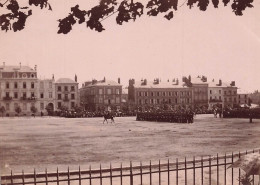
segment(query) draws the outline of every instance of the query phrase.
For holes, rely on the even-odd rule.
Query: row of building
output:
[[[95,80],[87,81],[79,88],[76,74],[74,80],[67,78],[62,78],[55,80],[54,76],[50,79],[39,79],[37,75],[37,65],[33,68],[26,66],[7,66],[4,62],[0,69],[0,110],[4,108],[5,115],[12,116],[18,114],[17,106],[21,110],[19,114],[24,115],[32,115],[32,107],[37,110],[38,115],[39,113],[47,114],[47,110],[54,111],[64,109],[72,110],[82,106],[85,110],[92,111],[118,110],[122,108],[122,105],[126,106],[130,104],[140,107],[149,106],[159,106],[167,104],[173,107],[182,106],[201,107],[212,108],[215,106],[233,106],[237,104],[248,104],[248,93],[240,93],[234,81],[225,84],[222,80],[214,81],[208,81],[205,76],[199,76],[195,78],[187,77],[183,77],[181,80],[175,79],[162,82],[158,78],[151,81],[144,79],[140,81],[135,81],[135,79],[130,79],[127,89],[122,87],[119,77],[117,81],[108,80],[104,78],[103,80]]]

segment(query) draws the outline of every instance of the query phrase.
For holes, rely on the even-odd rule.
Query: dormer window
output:
[[[23,73],[22,76],[23,78],[27,78],[27,74],[25,73]]]

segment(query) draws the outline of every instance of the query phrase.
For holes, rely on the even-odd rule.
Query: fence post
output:
[[[159,162],[159,185],[161,185],[161,172],[160,159]]]
[[[169,164],[170,166],[169,162],[169,158],[168,160],[168,185],[170,185],[170,169]]]
[[[11,169],[11,184],[13,184],[13,173]]]
[[[130,185],[133,185],[133,180],[132,167],[132,161],[130,161]]]
[[[68,185],[70,185],[70,175],[69,166],[68,169]]]
[[[178,185],[178,158],[176,158],[176,185]]]
[[[110,185],[112,185],[112,167],[110,162]]]
[[[45,173],[46,185],[48,185],[48,178],[47,167],[45,170]]]
[[[81,170],[79,165],[79,185],[81,185]]]
[[[211,185],[211,156],[209,156],[209,185]]]
[[[24,174],[24,170],[22,170],[22,179],[23,185],[25,185],[25,179]]]
[[[150,161],[150,185],[152,185],[152,174],[151,163],[151,159]]]
[[[195,156],[193,156],[193,185],[195,185],[195,181],[196,177],[195,178],[196,172],[195,160]]]
[[[241,172],[239,167],[239,185],[242,183],[240,181],[241,177]],[[239,152],[239,159],[240,157],[240,150]]]
[[[226,185],[226,153],[225,153],[224,166],[224,185]]]
[[[141,183],[140,181],[141,185],[143,185],[143,179],[142,174],[143,176],[142,171],[142,162],[140,162],[140,179]]]
[[[91,164],[89,167],[89,181],[90,185],[92,185],[92,179],[91,168]]]
[[[122,178],[123,178],[122,169],[122,161],[121,163],[120,176],[120,185],[123,185]]]
[[[101,163],[100,166],[100,185],[102,185],[102,174]]]
[[[187,185],[187,165],[186,156],[185,159],[185,185]]]
[[[59,177],[58,166],[57,169],[57,185],[59,185]]]
[[[254,180],[255,182],[254,178],[254,174],[253,177],[253,182],[252,180],[253,184],[254,185]],[[255,152],[253,148],[253,154]]]
[[[217,184],[219,184],[219,163],[218,152],[217,155]]]
[[[233,185],[234,181],[233,178],[234,176],[233,172],[233,168],[231,169],[232,177],[232,185]],[[233,161],[231,161],[233,165],[234,156],[232,151],[232,156],[231,160]]]
[[[34,184],[36,185],[36,171],[34,167]]]
[[[203,177],[204,179],[203,174],[203,156],[201,156],[201,184],[203,185]]]

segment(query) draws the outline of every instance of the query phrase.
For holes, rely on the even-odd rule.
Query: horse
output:
[[[108,121],[106,120],[110,119],[111,119],[111,123],[116,121],[114,121],[114,116],[109,114],[105,114],[104,117],[103,125],[105,121],[108,123]]]

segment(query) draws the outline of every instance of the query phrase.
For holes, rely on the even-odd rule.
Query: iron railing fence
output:
[[[141,162],[137,165],[135,165],[131,162],[126,166],[120,165],[114,168],[110,163],[110,167],[103,169],[101,164],[98,169],[92,169],[90,165],[86,171],[81,169],[70,171],[70,168],[66,171],[61,171],[57,168],[57,172],[50,172],[46,171],[38,174],[34,169],[34,173],[28,174],[23,172],[20,174],[15,174],[11,171],[10,175],[1,175],[1,185],[14,185],[37,184],[44,184],[49,185],[54,184],[61,185],[65,184],[72,185],[76,184],[83,185],[152,185],[177,185],[181,184],[188,185],[223,185],[231,185],[236,184],[243,185],[239,180],[242,176],[244,172],[239,169],[228,168],[232,163],[242,156],[251,153],[260,153],[260,149],[255,150],[252,150],[243,152],[233,153],[222,155],[195,157],[189,159],[185,158],[182,160],[177,159],[175,160],[170,160],[163,162],[159,161],[155,163],[151,161],[145,164]],[[253,175],[251,184],[255,185],[258,179]]]

